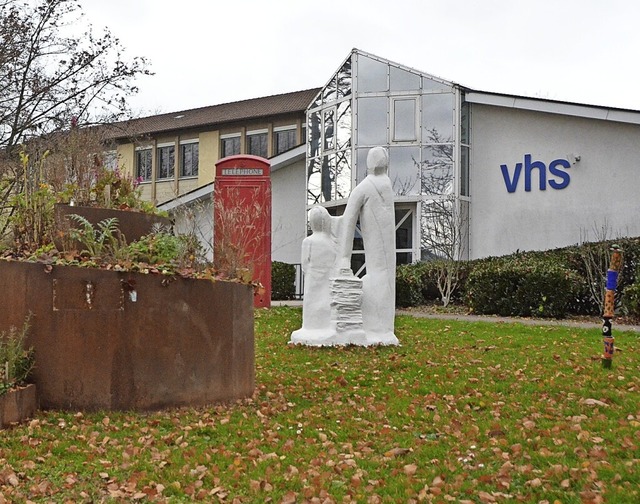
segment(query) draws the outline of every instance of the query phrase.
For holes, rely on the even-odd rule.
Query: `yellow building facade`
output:
[[[127,175],[139,180],[143,198],[158,205],[213,182],[215,174],[215,163],[226,156],[238,154],[251,154],[269,158],[305,143],[306,131],[306,108],[318,89],[308,90],[159,115],[136,119],[114,125],[109,136],[114,142],[118,167]]]

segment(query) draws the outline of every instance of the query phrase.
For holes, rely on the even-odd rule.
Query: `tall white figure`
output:
[[[304,276],[303,321],[302,328],[292,332],[291,343],[319,346],[333,344],[333,332],[330,321],[331,313],[330,277],[334,269],[336,256],[336,243],[334,234],[332,230],[332,219],[325,207],[315,206],[309,212],[309,222],[313,234],[303,239],[302,248],[301,264]]]
[[[389,161],[387,150],[381,146],[370,149],[367,158],[368,175],[351,193],[342,220],[339,238],[339,251],[337,259],[337,271],[349,270],[356,224],[360,219],[360,228],[364,244],[366,267],[366,274],[363,278],[362,293],[362,311],[363,327],[366,337],[365,345],[398,345],[398,340],[394,333],[395,303],[395,284],[396,262],[394,197],[391,181],[387,173]]]

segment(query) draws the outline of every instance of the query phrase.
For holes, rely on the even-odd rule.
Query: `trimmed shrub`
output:
[[[273,261],[271,266],[272,292],[271,296],[272,300],[290,300],[295,298],[296,289],[295,289],[296,269],[294,265],[276,261]]]
[[[416,263],[414,264],[405,264],[397,266],[396,271],[396,307],[409,307],[424,304],[424,300],[422,292],[422,275],[423,263]]]
[[[622,292],[622,306],[624,313],[630,316],[635,317],[640,317],[640,282],[638,282],[626,287]]]
[[[438,276],[443,270],[444,261],[440,260],[435,260],[422,263],[422,294],[425,302],[442,302],[441,295],[438,289]],[[460,303],[463,299],[466,280],[469,272],[471,263],[464,261],[457,262],[458,274],[457,286],[453,292],[450,301],[452,303]]]
[[[640,267],[638,267],[636,271],[635,282],[627,286],[622,289],[618,288],[618,292],[621,292],[622,306],[622,310],[626,315],[637,318],[640,318]]]
[[[640,266],[640,238],[623,238],[599,243],[589,243],[544,251],[517,252],[508,256],[485,258],[461,263],[459,285],[452,298],[452,302],[466,304],[477,313],[547,317],[563,317],[569,314],[584,315],[601,315],[601,310],[592,292],[591,282],[601,284],[603,289],[606,268],[600,273],[603,281],[589,279],[585,258],[590,254],[600,254],[616,243],[623,249],[623,268],[619,276],[616,302],[618,306],[622,305],[629,315],[633,315],[637,301],[640,306],[640,278],[637,274]],[[438,261],[429,261],[408,265],[398,266],[396,280],[396,306],[406,307],[441,301],[437,286]]]
[[[576,273],[552,259],[512,257],[500,259],[495,259],[478,262],[470,273],[466,285],[467,302],[474,312],[482,314],[495,314],[503,316],[531,316],[561,318],[567,315],[570,304],[577,292],[580,280]]]
[[[626,294],[626,288],[634,284],[637,280],[637,272],[640,265],[640,238],[623,238],[616,240],[610,240],[605,242],[589,243],[552,251],[563,256],[568,266],[577,272],[581,280],[580,286],[575,298],[570,305],[569,309],[570,313],[589,315],[601,315],[601,308],[592,295],[585,263],[583,256],[587,254],[598,254],[616,244],[620,246],[623,252],[623,266],[618,279],[616,302],[617,307],[623,306]],[[604,288],[607,264],[600,273],[601,277],[600,285],[594,285],[595,288],[601,288],[604,296]]]
[[[440,261],[435,260],[411,264],[399,265],[396,269],[396,307],[408,307],[421,305],[434,302],[441,303],[441,296],[437,287],[437,283]],[[459,276],[458,285],[451,299],[451,303],[460,303],[464,297],[464,287],[470,268],[470,262],[459,262]]]

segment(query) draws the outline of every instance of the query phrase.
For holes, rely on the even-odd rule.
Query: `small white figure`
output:
[[[309,212],[309,222],[313,234],[303,239],[301,263],[304,276],[303,321],[302,328],[292,333],[291,343],[298,343],[310,345],[330,345],[332,334],[330,324],[331,306],[330,277],[335,264],[337,246],[332,231],[332,219],[325,207],[315,206]]]

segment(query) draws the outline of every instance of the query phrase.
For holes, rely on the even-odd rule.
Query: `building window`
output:
[[[293,128],[281,129],[274,129],[274,150],[276,155],[291,149],[296,146],[296,130],[294,126]]]
[[[171,178],[174,176],[175,154],[175,144],[167,145],[158,146],[157,151],[157,160],[158,172],[157,179],[163,179]]]
[[[453,132],[454,121],[453,121],[455,106],[455,95],[452,93],[444,93],[440,94],[426,94],[422,96],[422,143],[444,143],[453,142],[454,137]]]
[[[188,143],[184,143],[180,145],[180,177],[194,177],[198,175],[199,151],[199,142],[190,142]]]
[[[267,130],[263,130],[259,131],[247,132],[246,141],[246,150],[247,154],[259,156],[266,158],[268,154],[267,150],[268,142],[268,134]]]
[[[413,230],[414,226],[413,222],[414,210],[413,208],[396,208],[395,211],[396,233],[396,264],[409,264],[413,262]]]
[[[152,172],[152,150],[148,148],[136,150],[136,179],[143,181],[147,181],[151,180]]]
[[[416,99],[411,98],[393,99],[393,140],[398,142],[403,141],[416,141],[417,137],[416,133],[417,129]]]
[[[236,155],[240,154],[240,134],[235,135],[225,136],[221,137],[221,149],[222,157],[228,157],[226,156]]]

